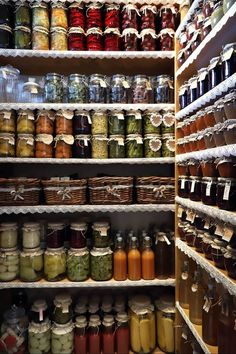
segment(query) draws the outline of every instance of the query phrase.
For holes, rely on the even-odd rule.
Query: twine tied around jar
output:
[[[129,17],[130,20],[132,17],[132,11],[135,11],[139,17],[140,16],[141,16],[138,9],[137,9],[136,5],[130,4],[126,4],[128,5],[123,6],[122,12],[125,11],[126,11]]]
[[[146,16],[148,15],[147,11],[151,11],[153,14],[157,14],[157,10],[156,6],[152,5],[145,5],[140,8],[140,13],[141,11],[142,15]]]
[[[10,192],[10,193],[13,197],[13,200],[16,201],[17,199],[24,200],[24,198],[21,194],[25,193],[24,192],[24,187],[20,187],[17,189],[12,189]]]

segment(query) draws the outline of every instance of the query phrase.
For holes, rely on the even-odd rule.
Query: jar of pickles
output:
[[[68,26],[66,9],[64,4],[61,2],[56,2],[51,5],[51,27],[60,27],[66,30],[67,30]]]
[[[32,33],[32,49],[35,50],[49,50],[49,30],[41,26],[36,26],[38,27],[34,27]]]
[[[94,248],[90,251],[91,259],[91,278],[96,281],[104,281],[109,280],[111,279],[113,274],[112,267],[112,251],[109,247],[107,248]]]
[[[118,28],[106,28],[106,29],[103,34],[104,36],[104,50],[107,51],[119,51],[120,49],[120,32]]]
[[[211,26],[213,29],[220,20],[223,16],[224,15],[223,8],[223,1],[217,1],[214,6],[213,11],[210,17],[211,19]]]
[[[55,133],[54,132],[54,125],[55,115],[53,111],[46,110],[42,109],[44,110],[38,110],[35,123],[36,125],[35,130],[36,134],[47,134],[47,135]]]
[[[91,136],[89,135],[76,135],[75,138],[73,148],[73,157],[78,158],[91,158],[92,151],[91,150]]]
[[[134,4],[130,4],[130,3],[128,4],[123,6],[122,8],[121,15],[122,15],[121,24],[122,30],[124,30],[130,28],[138,30],[138,20],[139,12],[137,6]]]
[[[86,77],[84,75],[76,74],[70,74],[68,80],[67,95],[69,104],[70,103],[85,103],[87,102],[88,90],[88,86],[86,81]]]
[[[20,280],[26,282],[33,282],[37,281],[41,279],[43,275],[43,251],[38,248],[26,249],[24,248],[22,252],[21,250],[20,257]]]
[[[17,139],[16,152],[16,157],[34,157],[34,146],[35,144],[33,135],[29,134],[19,134]]]
[[[175,351],[174,332],[175,310],[175,309],[171,301],[165,301],[159,300],[155,302],[157,309],[157,338],[158,344],[161,350],[165,352],[172,353],[176,352]]]
[[[156,33],[154,29],[145,29],[140,32],[141,43],[141,49],[144,51],[155,51],[156,49],[156,37],[157,39]]]
[[[84,29],[80,27],[71,27],[68,32],[68,48],[69,50],[84,51],[86,48],[86,38]]]
[[[159,46],[161,51],[173,51],[174,49],[174,38],[175,34],[174,30],[170,28],[166,28],[161,30],[158,36],[159,42]]]
[[[30,28],[23,26],[16,26],[14,30],[14,48],[17,49],[31,49],[31,32]]]
[[[59,103],[63,102],[64,91],[63,84],[63,76],[59,74],[55,73],[48,73],[45,78],[45,84],[44,89],[45,101],[48,102],[55,103]]]
[[[109,158],[125,158],[125,150],[124,135],[111,135],[109,139]]]
[[[173,134],[167,134],[169,133],[162,135],[162,157],[174,157],[175,155],[175,138]]]
[[[94,111],[91,116],[92,122],[92,134],[95,135],[107,135],[108,133],[108,119],[106,111]]]
[[[59,135],[61,134],[65,134],[70,135],[73,133],[73,127],[72,120],[74,113],[73,115],[73,111],[64,110],[60,110],[58,111],[57,111],[55,116],[56,120],[55,129],[55,133]]]
[[[19,273],[19,251],[15,248],[1,248],[0,255],[0,280],[3,281],[10,281],[14,280],[18,277]]]
[[[103,43],[102,39],[103,33],[101,29],[95,27],[87,30],[86,36],[87,38],[87,50],[90,51],[102,51],[103,49]]]
[[[152,87],[149,78],[145,75],[136,75],[133,80],[132,89],[133,96],[132,99],[133,103],[149,103],[151,102],[152,94]]]
[[[235,73],[236,67],[236,42],[234,43],[230,43],[226,45],[224,45],[221,55],[222,69],[222,79],[224,80],[226,79]]]
[[[108,99],[108,83],[106,77],[103,75],[98,74],[94,74],[89,77],[89,102],[92,103],[107,103]]]
[[[128,94],[130,86],[130,85],[125,75],[117,74],[118,75],[113,75],[111,78],[110,97],[110,102],[113,103],[127,103],[128,101]]]
[[[0,133],[15,133],[15,115],[13,110],[9,111],[0,111]]]
[[[69,280],[72,281],[83,281],[87,280],[90,274],[90,257],[89,252],[87,248],[83,248],[77,249],[72,248],[68,251],[67,258],[67,275]]]
[[[51,337],[50,328],[50,323],[48,319],[47,321],[40,323],[31,322],[29,325],[28,330],[28,348],[29,354],[33,354],[37,352],[40,353],[49,353],[50,351],[50,341]]]
[[[92,141],[92,158],[101,159],[109,158],[108,157],[108,138],[105,136],[107,135],[94,135]]]
[[[74,341],[73,343],[74,336],[73,332],[74,326],[72,322],[73,321],[71,321],[66,324],[62,324],[54,323],[51,328],[51,350],[52,354],[59,354],[57,353],[65,354],[69,354],[73,353],[74,345]]]
[[[102,248],[110,246],[109,245],[109,241],[110,237],[109,232],[110,226],[108,222],[102,221],[101,222],[97,222],[93,223],[92,227],[93,231],[93,243],[94,247],[98,248]]]
[[[133,28],[128,28],[124,30],[123,31],[121,35],[122,45],[122,49],[125,51],[137,51],[138,49],[138,44],[139,34],[137,30]]]
[[[17,133],[20,134],[34,134],[35,130],[34,114],[33,111],[28,110],[22,111],[24,110],[20,110],[18,111],[17,122]]]
[[[35,3],[31,5],[32,11],[32,27],[33,29],[38,26],[42,27],[48,30],[50,25],[49,24],[49,11],[48,6],[46,3],[42,2],[35,2]]]
[[[66,272],[66,254],[63,248],[47,248],[47,249],[44,254],[44,274],[47,281],[59,281],[63,279],[64,279]]]
[[[72,300],[70,295],[66,293],[59,293],[55,298],[53,304],[54,302],[53,320],[58,324],[65,324],[69,322],[72,318],[73,314],[72,307]]]
[[[141,135],[135,134],[129,134],[131,135],[127,135],[126,140],[127,147],[126,148],[126,157],[129,158],[142,158],[143,156],[143,139]]]
[[[161,136],[156,134],[146,134],[144,138],[144,156],[147,158],[160,157],[162,156],[161,151],[162,144],[161,140]]]
[[[57,135],[54,140],[55,142],[55,157],[58,158],[71,158],[72,156],[72,146],[74,143],[74,138],[72,135],[60,134],[62,135]]]
[[[24,250],[30,249],[34,249],[39,247],[40,245],[40,238],[41,232],[40,225],[41,224],[32,222],[30,223],[24,223],[22,229],[23,234],[22,235],[22,242]]]
[[[90,117],[90,113],[85,111],[80,111],[76,110],[74,114],[73,123],[73,132],[75,135],[80,134],[87,135],[91,134],[91,127],[92,121]]]
[[[0,248],[8,249],[9,248],[15,248],[17,247],[18,227],[17,223],[1,223],[0,226]]]
[[[142,116],[140,111],[136,111],[130,110],[131,111],[126,111],[125,117],[126,121],[126,133],[127,135],[134,134],[138,134],[142,135]]]
[[[155,78],[153,83],[154,99],[154,103],[174,103],[174,88],[173,79],[171,76],[167,75],[160,75]]]
[[[50,39],[51,46],[50,49],[53,50],[64,51],[68,50],[67,39],[67,30],[61,27],[52,27],[50,33],[51,34]]]
[[[108,120],[108,125],[109,135],[124,135],[125,133],[125,121],[124,112],[122,111],[112,111],[109,113]]]
[[[15,135],[13,134],[1,133],[0,136],[0,156],[3,157],[14,157],[15,155]]]

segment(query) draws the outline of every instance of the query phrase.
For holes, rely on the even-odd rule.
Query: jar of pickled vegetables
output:
[[[125,150],[124,135],[111,135],[109,139],[109,158],[125,158]]]
[[[92,28],[88,29],[86,34],[87,40],[87,50],[90,51],[102,51],[103,49],[103,43],[102,39],[103,33],[101,29],[94,27],[96,28]]]
[[[54,323],[51,328],[51,350],[52,354],[59,354],[57,353],[64,354],[69,354],[73,353],[74,345],[74,332],[73,334],[74,326],[72,322],[73,321],[71,321],[66,324],[60,324]]]
[[[70,74],[68,80],[67,95],[69,104],[70,103],[85,103],[87,102],[88,90],[88,86],[86,81],[86,77],[84,75],[76,74]]]
[[[72,300],[70,295],[66,293],[60,293],[55,297],[54,302],[53,320],[58,324],[65,324],[69,322],[72,318],[73,314],[72,307]]]
[[[136,75],[133,80],[132,89],[132,99],[133,103],[149,103],[151,102],[152,94],[152,88],[151,83],[149,79],[146,75]]]
[[[67,40],[67,30],[61,27],[52,27],[50,33],[51,33],[50,40],[51,45],[50,48],[52,50],[56,50],[61,51],[59,50],[65,51],[68,49]]]
[[[91,278],[96,281],[105,281],[111,279],[113,274],[112,267],[112,250],[108,247],[106,248],[94,248],[90,251],[91,261]]]
[[[146,51],[155,51],[156,49],[156,37],[157,39],[156,33],[154,29],[145,29],[140,32],[141,43],[141,50]]]
[[[109,114],[108,121],[109,135],[124,135],[125,133],[125,121],[124,112],[122,111],[111,111]]]
[[[172,303],[170,303],[163,301],[158,301],[156,302],[157,312],[157,338],[158,344],[161,350],[165,352],[171,353],[175,352],[174,331],[175,313],[175,309]]]
[[[173,51],[174,49],[174,38],[175,34],[174,30],[170,28],[165,28],[167,29],[162,29],[157,37],[158,37],[159,41],[159,46],[161,51]]]
[[[6,49],[11,48],[12,48],[13,42],[12,28],[6,25],[2,24],[0,24],[0,48]]]
[[[73,115],[73,111],[65,110],[59,110],[58,112],[57,110],[55,117],[56,119],[55,124],[55,132],[57,135],[64,134],[71,135],[73,132],[73,124],[72,120],[74,113]]]
[[[16,151],[16,157],[34,157],[34,139],[33,135],[29,134],[19,134],[17,138]]]
[[[107,135],[108,133],[108,119],[106,111],[94,111],[91,116],[92,122],[92,134],[95,135]]]
[[[23,26],[16,26],[14,30],[14,48],[17,49],[31,49],[31,32],[30,28]]]
[[[100,74],[94,74],[89,77],[89,102],[92,103],[107,103],[108,99],[108,84],[107,80],[105,76]]]
[[[107,135],[94,135],[92,141],[92,158],[101,159],[109,158],[108,157],[108,138],[105,136]]]
[[[161,146],[162,148],[161,136],[156,134],[146,134],[144,138],[144,155],[146,158],[161,157]]]
[[[127,135],[126,140],[127,147],[126,150],[126,157],[129,158],[142,158],[143,156],[143,139],[141,135],[135,134],[130,134],[132,135]]]
[[[210,18],[211,18],[211,27],[214,28],[219,21],[220,21],[224,14],[223,9],[223,1],[217,1],[214,6],[213,11]]]
[[[36,134],[44,134],[49,135],[54,133],[54,125],[55,115],[53,111],[45,110],[39,110],[37,113],[35,124],[36,124]]]
[[[29,4],[26,2],[21,2],[23,3],[18,3],[16,4],[14,17],[15,21],[15,26],[22,26],[31,27],[31,10]]]
[[[162,137],[162,157],[174,157],[175,155],[175,138],[173,134],[164,134]]]
[[[144,127],[144,134],[160,134],[161,132],[162,115],[158,112],[153,112],[145,111],[143,115]]]
[[[98,248],[102,248],[110,246],[109,245],[110,236],[109,233],[110,226],[108,222],[102,221],[101,222],[97,222],[93,223],[92,227],[93,231],[93,243],[94,247]]]
[[[111,78],[110,97],[110,102],[113,103],[127,103],[128,101],[128,96],[130,85],[125,75],[117,74],[118,75],[113,75]]]
[[[67,18],[67,14],[66,12],[67,10],[65,6],[62,2],[55,2],[57,3],[52,3],[51,8],[51,22],[50,20],[51,27],[60,27],[66,30],[67,30],[68,26]]]
[[[32,49],[35,50],[49,50],[49,32],[47,28],[36,26],[38,27],[34,27],[32,33]]]
[[[80,111],[76,110],[74,114],[73,123],[73,131],[74,135],[80,134],[85,135],[90,135],[91,133],[91,127],[92,121],[90,115],[90,113],[85,111]]]
[[[44,91],[45,101],[48,102],[55,103],[59,103],[63,102],[64,89],[63,86],[63,76],[59,74],[55,73],[47,73],[45,77],[45,82]]]
[[[55,157],[58,158],[71,158],[72,156],[72,146],[74,143],[74,138],[72,135],[60,134],[62,135],[57,135],[54,140],[55,142]]]
[[[46,243],[48,248],[61,248],[64,244],[64,235],[65,225],[62,223],[49,223],[48,226],[48,231],[46,237]]]
[[[70,5],[69,6],[69,27],[71,28],[75,27],[76,28],[83,28],[81,29],[85,30],[85,17],[84,6],[83,2],[75,2]]]
[[[123,31],[121,35],[122,45],[122,49],[125,51],[137,51],[138,49],[138,44],[139,34],[137,30],[133,28],[128,28],[124,30]]]
[[[42,27],[48,30],[50,25],[49,22],[49,11],[48,6],[46,3],[42,2],[35,2],[35,3],[31,5],[32,11],[32,26],[33,30],[36,26],[38,26]]]
[[[84,281],[89,278],[90,272],[90,257],[89,252],[87,248],[83,248],[77,249],[72,248],[68,251],[67,258],[67,275],[69,280],[72,281]]]
[[[20,257],[20,280],[26,282],[33,282],[37,281],[41,279],[43,275],[43,251],[38,248],[26,249],[24,248],[22,252],[21,250]]]
[[[34,134],[35,130],[34,114],[33,111],[27,110],[19,110],[17,118],[17,133],[20,134]]]
[[[17,247],[18,227],[17,223],[13,223],[7,222],[9,223],[1,223],[0,226],[0,248],[8,249],[9,248],[15,248]]]
[[[13,134],[1,133],[0,136],[0,156],[3,157],[14,157],[15,155],[15,135]]]
[[[0,111],[0,133],[15,133],[15,115],[13,110],[9,110],[11,111]]]
[[[104,36],[104,50],[107,51],[119,51],[120,49],[120,32],[118,28],[106,28],[103,34]]]
[[[136,111],[130,110],[131,111],[126,111],[125,117],[126,123],[126,133],[127,135],[132,134],[138,134],[142,135],[142,116],[140,111]]]
[[[49,320],[44,321],[46,322],[38,323],[32,322],[29,324],[28,331],[28,350],[29,354],[35,354],[36,352],[41,353],[47,354],[50,353],[50,349],[51,345],[50,346],[51,335],[50,328],[51,328]]]
[[[71,27],[68,32],[68,48],[69,50],[73,50],[84,51],[86,48],[86,38],[84,29],[80,27]]]
[[[47,248],[47,249],[44,254],[44,269],[45,277],[47,281],[59,281],[63,279],[64,279],[66,272],[66,254],[63,248]]]
[[[39,223],[29,222],[31,223],[24,223],[22,229],[23,234],[22,237],[22,241],[23,247],[25,250],[30,249],[34,249],[39,247],[40,245],[41,228]]]
[[[129,3],[129,4],[123,6],[122,9],[121,13],[122,17],[121,20],[121,24],[122,30],[124,30],[128,28],[131,28],[138,29],[138,21],[139,11],[136,5],[134,4]]]
[[[0,255],[0,281],[11,281],[17,278],[19,274],[19,251],[15,248],[1,248]]]
[[[75,138],[73,148],[73,157],[78,158],[91,158],[92,151],[91,150],[91,136],[89,135],[76,135]]]

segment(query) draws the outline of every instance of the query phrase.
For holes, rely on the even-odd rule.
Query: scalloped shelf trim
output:
[[[207,149],[199,151],[196,151],[188,153],[176,155],[176,162],[182,162],[191,159],[202,160],[206,160],[212,158],[236,156],[236,144],[233,144],[229,145]]]

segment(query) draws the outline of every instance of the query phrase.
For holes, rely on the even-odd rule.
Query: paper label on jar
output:
[[[194,221],[196,214],[196,213],[190,210],[188,210],[187,213],[186,220],[192,222]]]
[[[100,79],[100,86],[104,88],[108,87],[107,86],[106,82],[104,80]]]
[[[142,118],[142,116],[140,112],[136,112],[134,113],[135,117],[136,120],[141,120]]]
[[[224,229],[222,225],[218,224],[217,224],[215,232],[215,235],[222,236],[224,235]]]
[[[197,79],[193,81],[190,85],[190,89],[194,89],[197,88]]]
[[[7,111],[3,112],[4,119],[10,119],[11,117],[11,111]]]
[[[205,219],[204,229],[208,230],[210,227],[210,219],[208,218]]]
[[[175,121],[175,116],[173,114],[169,113],[165,114],[163,116],[163,122],[165,126],[170,127],[173,125],[174,125]]]
[[[154,139],[149,141],[149,146],[152,151],[156,152],[160,150],[162,143],[161,145],[161,140],[157,139]]]
[[[182,272],[181,277],[183,280],[187,280],[188,278],[188,273],[186,272]]]
[[[186,180],[184,179],[182,179],[181,182],[181,189],[182,191],[185,187],[185,184]]]
[[[177,215],[180,219],[181,218],[184,211],[184,209],[183,208],[179,206],[178,208]]]
[[[114,115],[117,116],[118,120],[124,120],[125,118],[124,119],[124,114],[122,113],[118,113]]]
[[[62,113],[62,114],[65,119],[72,119],[74,114],[73,115],[73,111],[65,110],[64,110],[60,112]]]
[[[92,122],[90,115],[88,114],[87,116],[88,122],[91,126]]]
[[[137,137],[136,140],[137,144],[143,144],[143,139],[141,137]]]
[[[165,234],[163,237],[165,241],[167,244],[167,245],[171,245],[171,243],[167,236]]]
[[[146,86],[147,90],[150,90],[148,91],[152,90],[152,89],[150,81],[147,81]]]
[[[204,297],[205,301],[204,305],[203,306],[203,310],[208,313],[210,309],[211,305],[211,300],[207,298],[209,297]]]
[[[40,309],[39,312],[39,321],[42,322],[43,320],[43,309]]]
[[[30,93],[34,94],[38,94],[38,88],[37,87],[33,87],[30,89]]]
[[[204,71],[204,72],[200,74],[198,78],[199,78],[199,82],[200,81],[206,80],[205,79],[207,75],[207,71]]]
[[[185,340],[187,341],[188,338],[186,333],[184,332],[183,331],[181,337]]]
[[[69,308],[68,304],[62,304],[62,313],[69,313]]]
[[[196,284],[192,284],[191,289],[191,291],[195,293],[195,291],[196,293],[198,289],[198,285]]]
[[[151,114],[150,120],[151,124],[155,127],[159,127],[161,125],[162,121],[162,116],[161,114],[157,114],[153,113],[154,114]]]
[[[234,231],[231,227],[227,227],[227,225],[224,229],[224,233],[222,239],[223,240],[228,241],[226,242],[230,242],[231,239],[234,233]]]
[[[190,193],[193,193],[195,189],[196,181],[197,180],[193,180],[191,184],[191,188]]]
[[[231,182],[227,182],[224,189],[223,200],[229,201],[227,200],[229,200],[229,196],[231,187]]]
[[[117,140],[118,142],[119,147],[120,146],[124,146],[124,139],[122,138],[118,138]]]
[[[84,139],[84,146],[86,146],[87,148],[88,144],[88,139]]]
[[[27,141],[27,145],[33,146],[34,144],[34,139],[32,138],[28,138]]]
[[[100,231],[100,235],[103,236],[107,236],[107,229],[105,228],[101,228]]]
[[[128,81],[125,80],[121,83],[123,83],[123,87],[127,89],[130,88],[130,83],[129,85]]]
[[[230,48],[225,52],[223,52],[222,59],[222,61],[225,61],[230,59],[234,51],[234,48]]]
[[[211,190],[212,182],[210,181],[211,182],[207,182],[206,189],[206,196],[210,196],[211,194]]]

